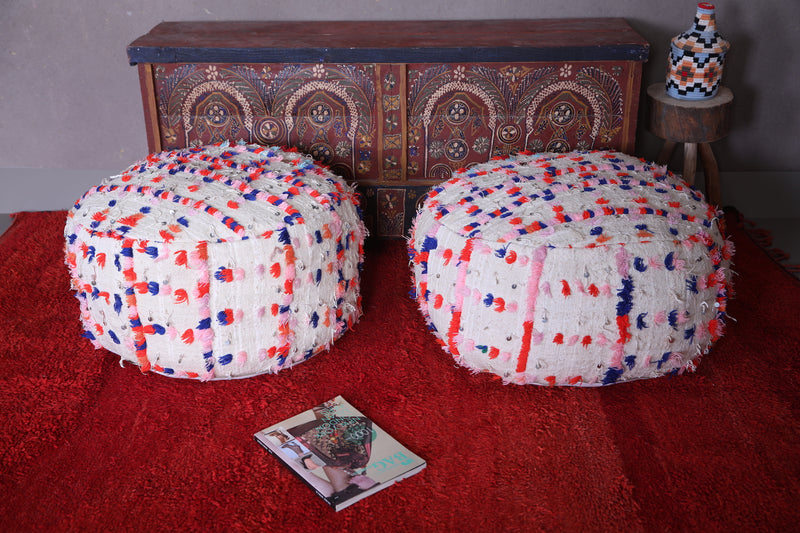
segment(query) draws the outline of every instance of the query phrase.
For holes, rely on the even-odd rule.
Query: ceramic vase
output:
[[[701,100],[711,98],[716,95],[721,81],[725,56],[730,47],[730,43],[722,38],[716,30],[715,13],[715,6],[706,2],[698,3],[695,19],[691,27],[671,40],[666,87],[667,94],[675,98],[689,100]]]

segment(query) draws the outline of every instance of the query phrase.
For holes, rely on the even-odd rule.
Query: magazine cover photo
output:
[[[287,420],[263,430],[255,435],[257,441],[284,462],[332,506],[338,510],[424,468],[425,462],[407,449],[347,402],[339,396]]]

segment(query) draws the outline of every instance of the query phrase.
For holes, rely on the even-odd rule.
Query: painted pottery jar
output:
[[[688,30],[676,36],[671,40],[666,87],[667,94],[675,98],[689,100],[700,100],[715,97],[722,78],[724,58],[731,44],[722,38],[716,30],[715,13],[715,6],[706,2],[698,3],[697,11],[693,24]]]

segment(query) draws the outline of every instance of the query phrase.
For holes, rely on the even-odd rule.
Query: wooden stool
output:
[[[715,97],[703,100],[680,100],[667,96],[664,81],[649,86],[647,90],[649,106],[648,128],[652,133],[666,141],[657,159],[657,164],[668,164],[677,143],[684,143],[684,160],[683,177],[689,184],[694,184],[697,161],[698,145],[705,176],[707,200],[716,206],[720,206],[720,188],[718,167],[709,143],[723,138],[728,134],[733,95],[730,89],[721,85]]]

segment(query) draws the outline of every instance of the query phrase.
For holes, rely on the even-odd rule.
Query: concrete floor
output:
[[[750,220],[754,223],[756,227],[769,230],[772,236],[772,248],[776,248],[786,252],[790,256],[787,262],[791,264],[800,264],[800,218],[755,218]]]
[[[0,235],[2,235],[10,225],[12,221],[10,215],[6,214],[0,214]]]

